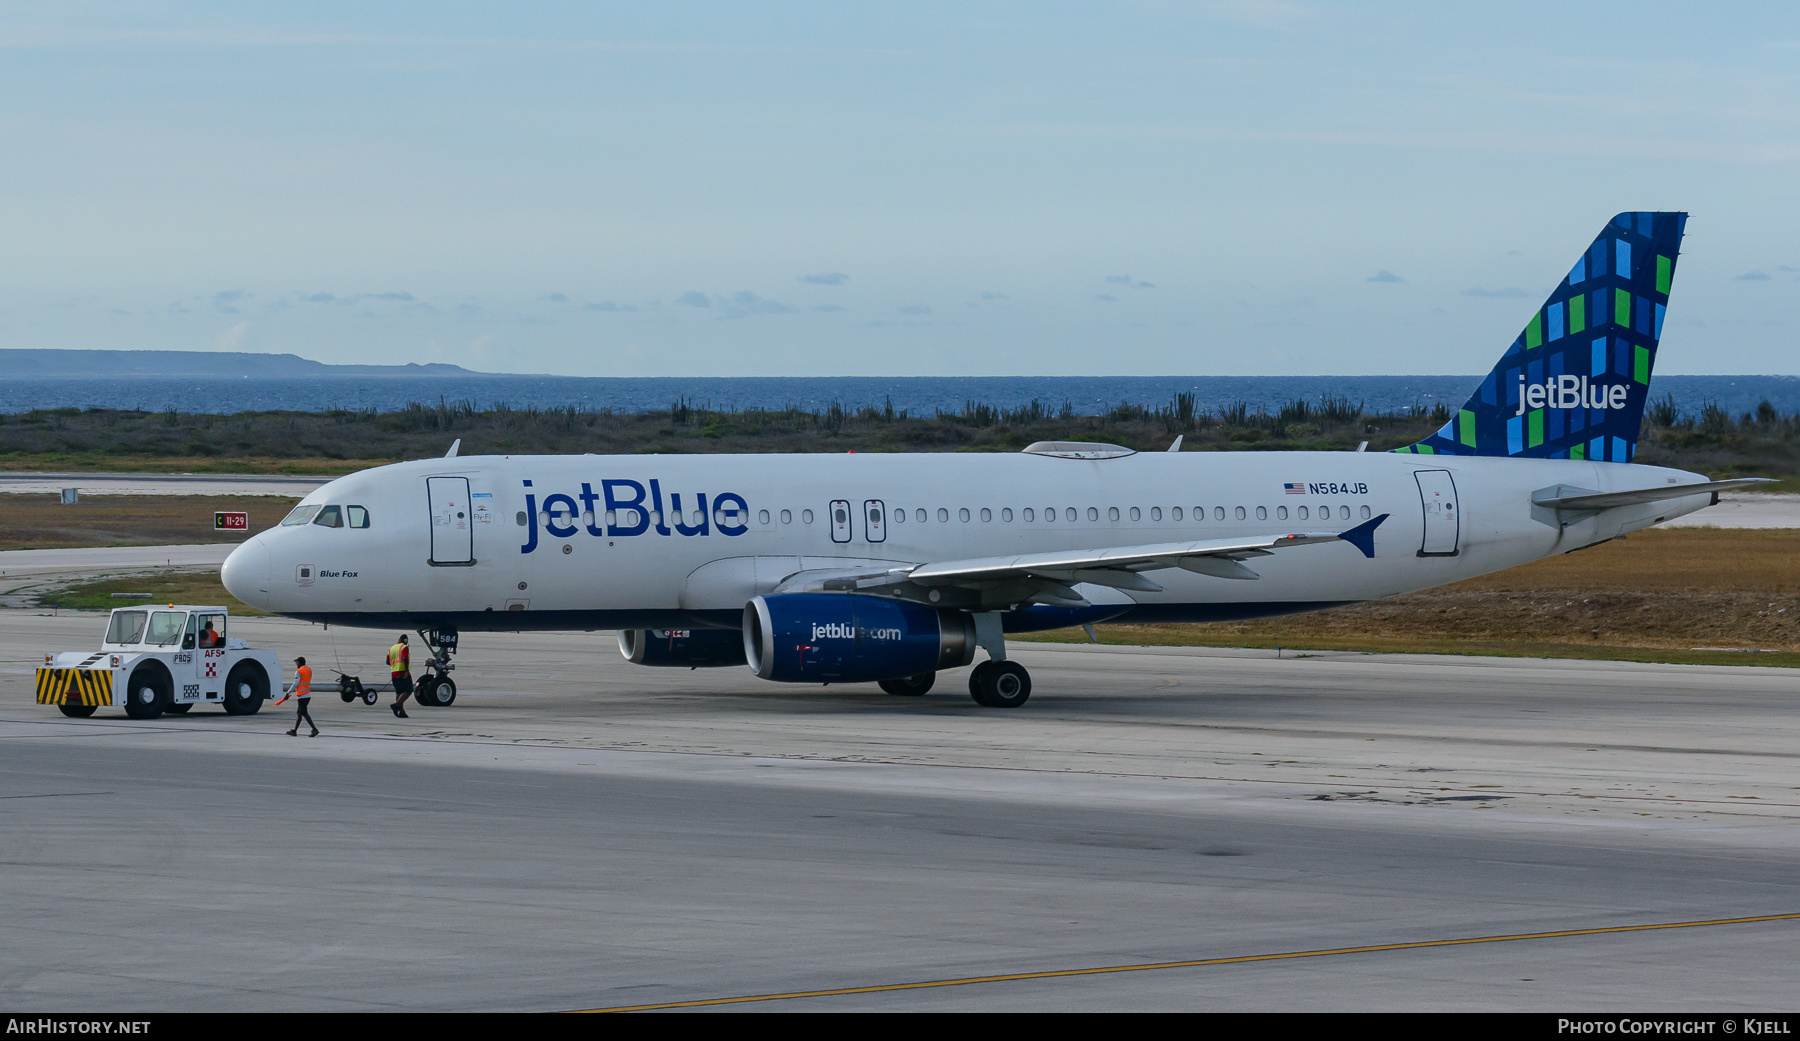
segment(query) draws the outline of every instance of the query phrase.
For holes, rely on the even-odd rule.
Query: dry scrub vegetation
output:
[[[297,499],[272,496],[184,496],[156,495],[84,496],[79,504],[63,505],[55,494],[0,494],[0,550],[64,548],[71,547],[193,544],[239,542],[249,535],[214,530],[214,510],[249,512],[252,533],[273,526],[290,510]]]

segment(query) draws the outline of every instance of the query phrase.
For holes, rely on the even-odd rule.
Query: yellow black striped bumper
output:
[[[111,671],[106,669],[40,668],[36,670],[37,704],[73,704],[97,706],[111,706],[113,698]]]

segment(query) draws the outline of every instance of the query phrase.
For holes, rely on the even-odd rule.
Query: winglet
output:
[[[459,451],[461,439],[457,438],[446,453],[444,458],[452,458],[457,456]]]
[[[1366,558],[1374,558],[1374,532],[1390,515],[1385,513],[1337,535],[1340,539],[1349,542],[1363,553]]]

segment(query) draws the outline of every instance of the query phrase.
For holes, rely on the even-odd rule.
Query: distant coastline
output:
[[[122,377],[169,378],[202,376],[215,377],[290,378],[321,377],[394,378],[475,377],[492,375],[445,363],[393,365],[345,365],[321,363],[290,354],[140,350],[0,349],[0,379],[114,379]]]

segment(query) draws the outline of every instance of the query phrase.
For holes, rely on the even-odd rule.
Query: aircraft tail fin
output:
[[[1540,308],[1467,403],[1437,432],[1416,444],[1395,450],[1402,453],[1587,459],[1626,462],[1633,458],[1687,213],[1676,212],[1626,212],[1615,215]]]

